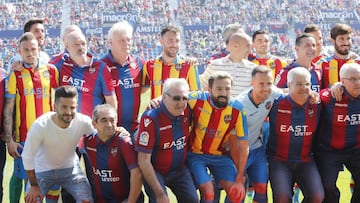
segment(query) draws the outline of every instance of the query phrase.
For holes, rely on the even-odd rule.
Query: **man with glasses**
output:
[[[165,186],[169,187],[175,195],[179,203],[193,203],[198,202],[198,198],[194,184],[190,173],[185,164],[185,160],[187,149],[187,144],[190,134],[189,130],[191,122],[191,118],[190,111],[187,105],[188,100],[189,86],[186,80],[182,78],[169,78],[164,82],[162,93],[162,99],[160,107],[149,110],[143,114],[140,123],[139,132],[136,139],[135,150],[138,151],[138,161],[139,167],[145,180],[144,184],[145,190],[149,198],[150,203],[156,202],[160,203],[169,202]]]
[[[287,75],[289,94],[280,96],[274,103],[269,115],[270,127],[270,133],[267,145],[267,151],[269,167],[269,178],[272,189],[274,202],[291,202],[294,183],[297,182],[304,195],[304,202],[322,202],[324,197],[324,193],[319,172],[312,156],[313,152],[313,141],[315,137],[320,115],[320,104],[311,104],[309,99],[311,82],[311,73],[305,68],[301,67],[297,67],[290,70]]]
[[[341,82],[344,89],[341,100],[337,101],[331,95],[328,89],[324,89],[320,94],[323,108],[322,109],[319,137],[319,142],[317,148],[317,160],[325,192],[325,197],[324,202],[332,203],[339,202],[340,193],[336,185],[338,174],[343,164],[349,170],[355,183],[360,183],[360,104],[359,100],[360,92],[360,65],[355,63],[348,63],[343,65],[339,72]],[[351,202],[360,202],[360,184],[355,184],[354,190]]]

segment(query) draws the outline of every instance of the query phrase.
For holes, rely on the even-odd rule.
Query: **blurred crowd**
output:
[[[293,49],[294,40],[298,31],[294,29],[294,23],[301,23],[306,24],[310,23],[321,24],[324,20],[320,14],[320,9],[337,10],[344,12],[355,12],[360,15],[360,2],[353,0],[338,0],[334,1],[326,0],[301,1],[291,0],[267,0],[257,1],[241,0],[237,1],[227,0],[177,0],[178,7],[171,8],[169,0],[154,0],[150,1],[142,0],[131,0],[127,1],[117,0],[106,1],[102,0],[87,1],[83,0],[66,0],[71,3],[70,12],[70,23],[79,25],[82,29],[95,28],[102,28],[108,26],[103,23],[103,14],[115,14],[121,12],[130,12],[136,14],[136,26],[154,26],[163,27],[170,23],[181,26],[196,25],[224,25],[236,22],[242,23],[245,31],[250,35],[257,29],[269,29],[268,25],[278,23],[285,26],[285,32],[281,33],[271,32],[272,41],[271,48],[272,54],[287,58],[294,58]],[[32,0],[26,1],[13,1],[0,4],[0,30],[21,30],[24,23],[27,19],[35,16],[45,19],[47,29],[54,28],[60,28],[63,9],[63,1]],[[224,45],[221,34],[221,29],[200,30],[184,30],[182,54],[199,58],[200,64],[205,64],[209,56],[219,51]],[[162,51],[159,42],[159,33],[138,33],[135,28],[132,52],[141,56],[146,59],[155,57]],[[86,33],[88,39],[90,52],[98,56],[106,52],[107,48],[106,33],[100,34]],[[0,38],[1,58],[5,63],[15,54],[16,38]],[[47,36],[45,50],[50,56],[60,52],[60,38]],[[360,30],[354,29],[354,41],[353,50],[359,54]],[[323,31],[325,45],[329,45],[329,30],[324,26]],[[358,22],[346,22],[350,24]]]

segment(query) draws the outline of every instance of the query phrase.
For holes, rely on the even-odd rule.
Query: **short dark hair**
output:
[[[26,41],[36,40],[37,43],[36,37],[30,32],[26,32],[20,37],[19,42],[19,44],[20,46],[21,42]]]
[[[260,66],[256,66],[252,71],[251,76],[254,77],[256,77],[254,76],[258,73],[268,73],[273,71],[268,67],[263,65],[258,65]]]
[[[341,23],[336,23],[334,27],[333,26],[330,32],[331,36],[332,39],[336,40],[336,37],[340,35],[343,35],[352,33],[352,29],[349,25]]]
[[[254,32],[252,36],[252,41],[254,42],[257,35],[266,34],[268,35],[270,33],[265,30],[258,30]]]
[[[228,72],[222,71],[217,71],[212,74],[211,75],[208,80],[208,87],[211,88],[212,88],[213,84],[215,80],[228,79],[232,80],[231,81],[231,85],[233,85],[233,80],[232,76]]]
[[[317,25],[313,24],[310,24],[306,25],[303,32],[305,33],[309,33],[317,31],[320,31],[320,29]]]
[[[67,85],[63,86],[61,86],[55,90],[55,103],[57,103],[61,97],[64,98],[77,98],[78,94],[76,87]]]
[[[304,38],[314,38],[315,40],[314,35],[308,33],[304,33],[302,34],[296,38],[295,43],[296,46],[300,46],[301,43]]]
[[[25,23],[24,28],[24,33],[26,32],[30,32],[32,25],[40,23],[40,24],[44,24],[44,20],[39,18],[32,18],[30,19]]]
[[[161,33],[161,37],[162,37],[168,32],[172,32],[176,34],[180,33],[178,34],[180,34],[181,30],[177,27],[170,25],[162,29]]]

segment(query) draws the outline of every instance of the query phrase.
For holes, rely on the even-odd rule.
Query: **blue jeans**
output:
[[[340,193],[336,185],[337,177],[338,179],[338,173],[343,167],[344,164],[351,174],[355,182],[353,195],[352,196],[351,203],[356,203],[360,202],[360,150],[358,149],[350,152],[332,151],[319,151],[317,154],[317,161],[318,165],[325,191],[325,197],[324,202],[331,203],[339,202],[340,197]]]
[[[189,171],[186,167],[182,170],[176,171],[168,173],[166,176],[161,175],[161,174],[156,171],[155,172],[155,173],[160,184],[165,192],[166,194],[166,186],[169,187],[176,197],[177,198],[177,202],[182,203],[196,203],[199,201],[195,186],[193,182],[193,180]],[[156,202],[156,198],[154,193],[148,184],[144,181],[144,185],[145,191],[147,194],[149,198],[149,202],[151,203],[155,203]]]
[[[94,202],[92,196],[90,185],[85,175],[82,171],[79,165],[75,165],[73,168],[59,169],[36,173],[36,177],[41,191],[44,196],[53,185],[58,185],[66,189],[76,200],[76,202],[80,202],[84,200],[89,200],[90,202]],[[54,203],[58,202],[56,200]]]
[[[269,178],[273,193],[273,198],[274,202],[291,202],[292,200],[293,187],[295,182],[297,182],[304,196],[303,202],[321,203],[324,198],[324,191],[321,180],[318,170],[314,161],[308,162],[291,162],[283,161],[269,160]]]

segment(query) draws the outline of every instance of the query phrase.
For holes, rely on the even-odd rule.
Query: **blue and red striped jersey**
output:
[[[185,167],[185,160],[187,149],[187,142],[189,137],[190,117],[190,113],[188,108],[186,108],[184,114],[181,116],[175,117],[170,114],[162,102],[159,108],[149,110],[143,113],[140,123],[139,132],[136,140],[135,149],[136,151],[146,153],[151,153],[152,155],[151,159],[154,169],[163,175],[165,175],[170,172],[180,170]]]
[[[354,98],[345,90],[341,100],[342,101],[338,102],[332,97],[329,89],[324,89],[320,94],[321,99],[323,108],[322,108],[320,133],[319,140],[319,144],[321,149],[330,150],[334,150],[351,151],[360,148],[360,98]]]
[[[130,171],[138,166],[137,161],[137,154],[134,149],[129,136],[114,136],[112,137],[104,143],[99,139],[96,133],[80,138],[79,146],[80,152],[88,156],[84,160],[91,163],[86,163],[87,166],[91,167],[91,170],[86,170],[92,172],[90,176],[93,184],[92,186],[95,191],[96,203],[121,202],[128,197],[130,189]]]
[[[141,58],[129,55],[126,63],[122,65],[115,62],[115,61],[110,50],[107,54],[101,58],[109,67],[111,69],[112,81],[115,91],[118,103],[117,114],[118,112],[118,126],[123,126],[127,131],[132,132],[138,128],[138,119],[137,121],[140,105],[141,91],[142,85],[142,73],[144,62]]]
[[[310,104],[308,102],[301,106],[300,106],[293,101],[289,95],[283,95],[276,99],[269,115],[270,133],[267,145],[267,154],[270,159],[294,162],[307,162],[312,160],[312,150],[314,135],[315,137],[320,115],[320,104]]]
[[[311,68],[310,72],[311,76],[311,90],[315,91],[316,92],[320,92],[321,89],[323,89],[322,82],[322,72],[321,68],[314,63],[311,63]],[[287,75],[290,70],[296,67],[303,67],[295,61],[294,61],[285,68],[280,70],[279,74],[276,77],[275,81],[275,85],[280,88],[287,88]]]

